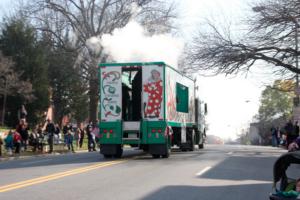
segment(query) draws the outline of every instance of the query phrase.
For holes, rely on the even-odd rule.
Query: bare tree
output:
[[[0,75],[1,73],[0,80],[0,94],[4,96],[5,95],[12,95],[10,96],[18,95],[22,96],[23,99],[28,102],[32,101],[34,97],[32,93],[32,85],[30,82],[26,81],[20,81],[20,78],[21,74],[16,73],[13,69],[14,64],[12,60],[2,55],[2,53],[0,50]]]
[[[273,67],[274,73],[287,74],[300,73],[298,66],[298,57],[300,53],[298,49],[298,43],[300,16],[300,0],[288,0],[284,1],[276,0],[263,0],[251,6],[253,13],[246,22],[248,30],[245,34],[238,38],[233,36],[232,32],[220,30],[215,24],[208,22],[207,25],[210,31],[200,32],[194,39],[188,50],[188,55],[190,64],[186,71],[210,70],[215,74],[221,73],[230,74],[241,72],[247,72],[256,63],[262,61]]]
[[[0,94],[2,97],[2,105],[0,105],[1,108],[2,106],[1,115],[1,124],[4,125],[4,119],[5,115],[6,105],[7,96],[21,96],[24,100],[26,102],[31,102],[34,98],[33,94],[32,85],[30,82],[26,81],[20,81],[20,78],[21,74],[17,74],[13,69],[13,65],[14,65],[13,61],[9,58],[3,56],[1,50],[0,52]]]
[[[95,120],[98,102],[98,84],[96,71],[98,62],[105,62],[108,56],[103,53],[103,49],[100,43],[100,48],[95,50],[88,45],[89,39],[93,37],[100,37],[104,34],[111,33],[116,28],[124,27],[134,15],[143,25],[145,25],[151,33],[158,32],[166,32],[172,29],[172,19],[175,17],[173,4],[169,5],[159,0],[70,0],[36,0],[28,2],[27,6],[23,6],[23,15],[30,17],[38,29],[50,35],[54,42],[62,44],[68,32],[67,37],[72,38],[77,54],[77,59],[73,66],[80,67],[83,75],[89,82],[90,114],[90,119]],[[139,12],[133,12],[134,8],[139,9]]]

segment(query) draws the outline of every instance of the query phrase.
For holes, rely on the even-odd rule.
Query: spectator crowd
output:
[[[11,129],[5,133],[4,137],[0,138],[0,156],[3,154],[2,145],[5,149],[7,155],[19,155],[23,152],[28,151],[37,152],[41,152],[54,153],[54,145],[63,145],[65,149],[75,153],[74,144],[76,145],[77,150],[81,149],[83,148],[84,140],[85,136],[87,136],[87,145],[88,151],[96,151],[96,145],[98,140],[99,130],[97,126],[91,122],[90,122],[85,126],[82,124],[75,126],[68,122],[64,124],[60,127],[58,124],[54,124],[50,119],[47,119],[45,123],[37,125],[31,129],[26,121],[26,115],[20,119],[19,123],[15,129]]]
[[[299,130],[299,126],[298,121],[295,121],[293,124],[291,119],[285,125],[285,126],[281,128],[273,126],[272,126],[271,130],[272,138],[272,146],[277,147],[280,145],[287,148],[290,152],[291,151],[299,150],[300,144]]]

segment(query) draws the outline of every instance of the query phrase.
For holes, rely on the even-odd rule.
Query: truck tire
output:
[[[117,149],[117,153],[113,156],[116,158],[121,158],[123,153],[123,149],[122,149],[121,145],[118,145]]]
[[[161,155],[163,159],[164,158],[168,158],[170,156],[171,150],[172,149],[170,149],[168,144],[165,144],[165,153]]]
[[[190,145],[190,151],[194,151],[195,141],[194,137],[192,137],[191,144],[190,143],[191,147]]]
[[[161,157],[159,156],[161,155],[156,154],[152,154],[152,157],[156,159]]]
[[[169,158],[170,154],[170,150],[167,150],[166,154],[162,155],[162,158]]]
[[[195,133],[193,129],[192,131],[191,140],[189,142],[189,149],[187,150],[191,151],[194,151],[195,139]]]
[[[198,145],[199,149],[203,149],[204,148],[204,144],[203,143]]]
[[[141,144],[140,149],[144,151],[142,152],[148,152],[149,150],[149,146],[147,145],[142,145]]]
[[[181,144],[180,149],[182,152],[186,152],[187,150],[188,149],[184,146],[182,145]]]
[[[105,159],[112,158],[112,155],[106,154],[103,155]]]

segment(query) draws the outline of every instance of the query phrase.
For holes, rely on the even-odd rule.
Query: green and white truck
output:
[[[193,151],[196,144],[203,149],[205,126],[204,116],[206,112],[206,106],[200,101],[196,95],[197,92],[196,81],[181,73],[163,62],[148,62],[146,63],[103,63],[99,64],[100,95],[99,132],[100,153],[107,158],[112,157],[121,157],[123,152],[123,145],[135,146],[148,152],[155,158],[161,157],[165,158],[169,157],[171,147],[175,145],[184,151],[188,150]]]

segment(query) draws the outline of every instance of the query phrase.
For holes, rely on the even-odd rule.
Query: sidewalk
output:
[[[2,152],[3,153],[1,157],[0,158],[0,162],[4,161],[17,160],[22,159],[26,159],[36,157],[43,157],[56,155],[69,154],[73,154],[72,152],[66,149],[62,149],[64,150],[54,150],[54,152],[50,154],[44,151],[45,152],[38,152],[26,151],[22,152],[18,155],[14,154],[10,156]],[[81,153],[88,152],[87,150],[75,150],[75,153]]]

